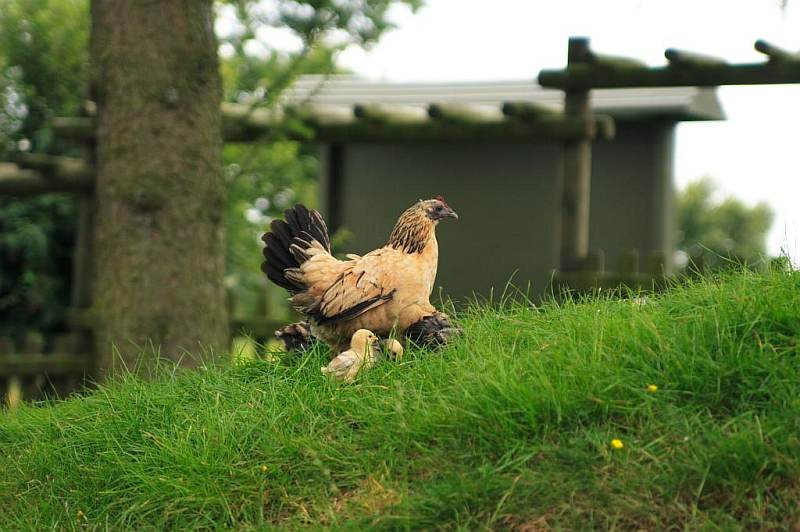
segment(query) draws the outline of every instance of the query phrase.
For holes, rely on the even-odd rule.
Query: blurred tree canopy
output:
[[[77,114],[87,96],[88,54],[88,2],[84,0],[4,0],[0,5],[0,160],[7,160],[20,150],[57,154],[68,153],[69,147],[54,139],[48,124],[53,116]],[[0,334],[20,335],[23,327],[47,331],[64,327],[65,310],[69,299],[69,283],[71,272],[71,252],[74,242],[75,208],[73,199],[67,196],[49,195],[23,201],[0,196]]]
[[[717,187],[711,178],[706,177],[687,185],[677,196],[677,213],[679,230],[678,248],[692,257],[702,256],[706,266],[718,268],[735,263],[753,264],[762,261],[766,252],[766,236],[772,224],[773,214],[769,206],[763,203],[750,207],[737,198],[730,197],[716,201]]]
[[[54,140],[48,124],[52,117],[62,114],[76,115],[87,97],[88,55],[88,0],[5,0],[0,6],[0,89],[3,95],[2,121],[0,121],[0,135],[6,137],[2,147],[6,153],[19,149],[41,152],[60,152],[65,149]]]
[[[224,0],[216,3],[220,61],[225,99],[258,107],[276,105],[283,90],[304,73],[326,74],[335,72],[336,53],[350,45],[370,46],[390,27],[385,17],[392,4],[404,4],[416,10],[421,0]],[[89,0],[3,0],[0,4],[0,160],[11,160],[19,150],[70,155],[70,147],[55,140],[48,125],[52,117],[78,114],[88,97],[88,71]],[[316,156],[308,145],[287,141],[279,130],[259,145],[227,145],[223,154],[228,196],[226,207],[227,284],[245,314],[258,310],[266,285],[260,272],[259,236],[271,219],[295,201],[315,203]],[[24,326],[47,331],[63,325],[68,297],[75,208],[70,197],[50,196],[23,200],[0,197],[0,335]],[[280,49],[271,42],[276,35],[297,43],[290,50]],[[277,303],[285,298],[276,292],[271,298]]]

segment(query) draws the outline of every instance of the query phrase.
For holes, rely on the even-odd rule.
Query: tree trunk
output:
[[[223,219],[224,189],[221,171],[220,81],[211,0],[92,0],[92,52],[93,93],[97,104],[96,272],[92,315],[95,321],[98,376],[102,378],[121,363],[147,372],[154,367],[155,353],[188,366],[197,365],[199,355],[208,356],[211,350],[225,349],[228,337],[224,271]]]

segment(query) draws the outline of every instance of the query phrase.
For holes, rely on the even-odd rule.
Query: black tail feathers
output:
[[[286,276],[285,270],[299,267],[308,258],[304,251],[311,246],[312,241],[317,241],[330,253],[331,247],[327,227],[320,214],[315,210],[310,210],[301,204],[284,211],[285,220],[274,220],[270,225],[270,231],[263,235],[262,240],[266,245],[263,251],[265,261],[262,265],[261,269],[272,282],[294,293],[306,289],[301,283]]]

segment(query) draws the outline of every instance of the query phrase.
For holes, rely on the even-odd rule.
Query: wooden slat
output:
[[[88,369],[88,357],[71,353],[52,353],[50,354],[15,354],[0,356],[0,376],[33,376],[46,374],[50,375],[81,374]]]
[[[230,328],[231,332],[235,334],[242,332],[250,334],[257,337],[265,337],[272,338],[275,331],[287,324],[283,321],[257,317],[241,317],[232,319]]]

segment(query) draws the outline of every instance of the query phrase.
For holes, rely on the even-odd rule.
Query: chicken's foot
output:
[[[423,318],[409,327],[405,332],[406,338],[412,342],[420,346],[432,348],[437,348],[447,344],[450,339],[461,334],[462,330],[459,326],[451,322],[447,315],[437,312],[434,314]]]
[[[314,337],[311,332],[311,328],[309,322],[299,322],[287,325],[275,332],[275,337],[283,343],[287,352],[302,352],[309,349],[314,340]]]

